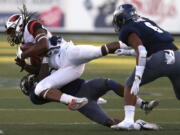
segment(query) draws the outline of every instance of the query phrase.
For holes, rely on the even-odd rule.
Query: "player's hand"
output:
[[[141,80],[139,76],[135,76],[135,79],[131,88],[131,94],[133,95],[137,95],[137,94],[139,91],[139,86],[141,82]]]
[[[119,56],[134,56],[135,55],[135,51],[131,49],[118,49],[115,51],[115,55],[116,54]]]
[[[18,47],[17,56],[17,58],[21,59],[21,57],[22,51],[20,47]]]
[[[22,72],[26,64],[25,60],[23,60],[17,57],[15,60],[16,64],[17,65],[21,67],[21,71],[19,72]]]

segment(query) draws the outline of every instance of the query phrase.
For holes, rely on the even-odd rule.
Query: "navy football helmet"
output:
[[[129,20],[134,18],[137,17],[136,11],[135,7],[131,4],[123,4],[119,6],[118,6],[116,10],[114,11],[113,20],[113,25],[115,29],[116,32],[118,32],[122,26],[124,24]]]
[[[36,82],[35,81],[35,75],[31,74],[27,74],[29,75],[26,75],[21,79],[20,84],[20,89],[23,93],[24,94],[28,96],[30,94],[30,90],[31,91],[35,89]]]

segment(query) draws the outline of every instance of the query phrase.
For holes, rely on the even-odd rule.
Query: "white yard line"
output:
[[[44,108],[40,109],[42,108],[38,109],[34,108],[35,109],[31,108],[26,108],[28,109],[24,108],[15,109],[7,108],[0,108],[0,111],[47,111],[45,112],[54,111],[61,111],[59,112],[64,111],[71,111],[67,109],[52,109],[54,108],[50,109],[46,109]],[[154,110],[159,111],[180,111],[180,108],[157,108]],[[103,110],[111,112],[116,111],[122,111],[125,109],[121,108],[119,109],[105,109]],[[135,109],[138,111],[143,111],[140,109]]]
[[[7,125],[5,124],[12,125],[64,125],[64,126],[68,125],[66,126],[71,125],[99,125],[99,124],[92,122],[71,122],[73,123],[69,122],[70,123],[62,122],[55,122],[51,123],[51,122],[46,123],[38,122],[33,122],[19,123],[15,122],[17,123],[13,122],[8,122],[6,123],[1,123],[1,125]],[[160,122],[156,121],[157,124],[168,124],[168,125],[172,124],[179,125],[180,123],[180,122]]]

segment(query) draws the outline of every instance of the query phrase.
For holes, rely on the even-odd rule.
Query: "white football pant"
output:
[[[67,43],[71,45],[69,45],[61,48],[62,50],[57,54],[51,57],[50,58],[50,62],[49,62],[51,67],[58,68],[58,70],[54,72],[50,75],[42,80],[38,83],[35,89],[35,94],[38,95],[44,90],[51,88],[60,88],[78,78],[81,76],[84,70],[85,64],[86,63],[94,59],[98,58],[102,56],[101,47],[99,47],[88,45],[80,45],[76,46],[74,45],[70,42]]]

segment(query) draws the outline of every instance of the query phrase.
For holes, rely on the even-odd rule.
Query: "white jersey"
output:
[[[23,40],[22,38],[23,42],[23,43],[27,44],[25,43],[31,43],[35,44],[36,43],[35,38],[34,36],[33,38],[32,31],[31,33],[28,29],[29,25],[29,22],[25,27],[25,29],[23,35]],[[52,36],[52,35],[47,29],[47,38],[51,38]],[[49,49],[50,47],[52,45],[49,45]]]
[[[49,56],[49,65],[51,68],[55,68],[57,69],[63,66],[59,65],[61,64],[57,62],[57,56],[59,56],[60,55],[62,50],[65,51],[65,50],[69,44],[62,38],[61,41],[62,42],[60,42],[55,46],[50,43],[50,40],[49,40],[48,45],[48,51],[47,55]],[[31,29],[33,29],[30,27],[34,27],[30,25],[34,25],[33,24],[31,20],[25,27],[25,29],[23,35],[23,39],[22,39],[24,44],[28,43],[32,43],[34,44],[36,43],[35,38],[33,35],[33,33]],[[52,35],[46,28],[47,34],[47,38],[50,39],[52,36]],[[36,21],[34,21],[34,22],[38,22]],[[43,57],[39,58],[42,59],[42,58]],[[42,27],[45,29],[43,26]]]

